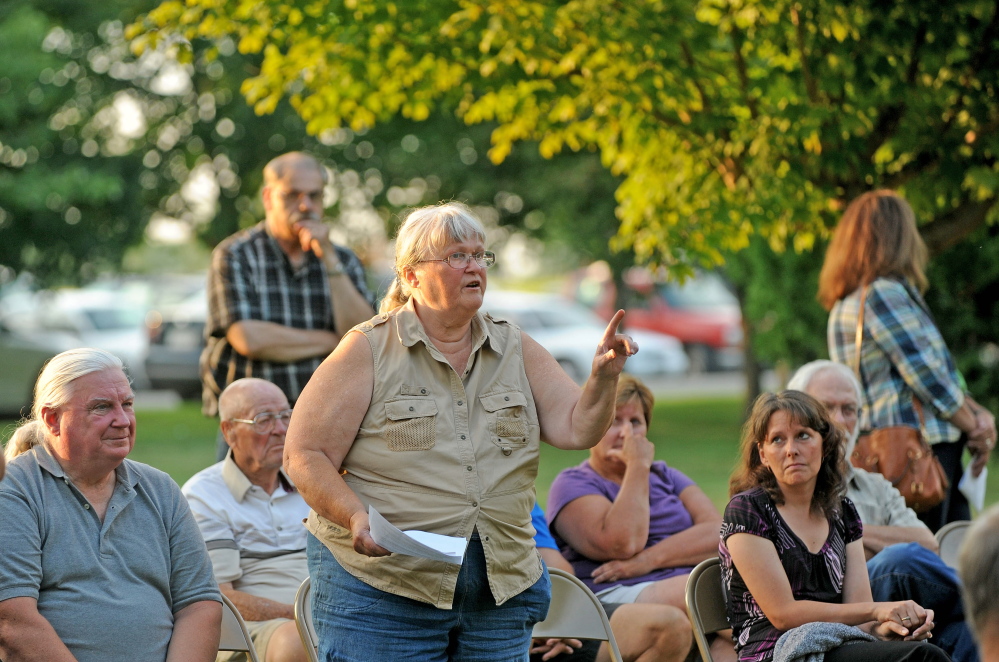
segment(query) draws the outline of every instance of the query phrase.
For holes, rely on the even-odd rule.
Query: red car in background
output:
[[[742,316],[738,301],[719,274],[701,271],[683,283],[657,281],[647,269],[635,267],[626,271],[623,279],[627,289],[623,298],[626,310],[625,325],[630,328],[645,329],[673,336],[682,342],[688,355],[692,372],[741,369],[744,360]],[[606,263],[594,263],[575,279],[573,298],[593,308],[605,320],[612,316],[616,299],[615,287]]]

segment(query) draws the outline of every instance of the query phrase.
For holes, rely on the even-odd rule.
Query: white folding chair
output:
[[[950,567],[956,568],[960,549],[972,521],[964,520],[949,523],[937,531],[935,535],[939,546],[939,554],[942,560]]]
[[[306,577],[297,592],[294,605],[294,613],[297,629],[310,662],[319,662],[318,651],[318,638],[314,629],[312,616],[311,595],[311,579]]]
[[[244,621],[235,605],[224,595],[222,595],[223,609],[223,616],[220,641],[218,651],[229,651],[246,652],[250,662],[260,662],[251,638]]]
[[[566,638],[599,640],[608,642],[612,662],[624,662],[612,631],[608,617],[599,601],[583,582],[569,573],[557,569],[549,568],[552,587],[552,598],[547,618],[533,627],[533,638]]]
[[[685,589],[687,609],[692,626],[695,640],[703,662],[713,662],[706,635],[730,628],[726,615],[726,604],[721,581],[720,559],[715,557],[700,562],[689,575]]]

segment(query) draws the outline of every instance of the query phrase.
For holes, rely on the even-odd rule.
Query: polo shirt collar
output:
[[[233,496],[238,502],[242,502],[246,494],[253,486],[253,484],[240,469],[233,459],[231,448],[227,453],[223,463],[221,474],[223,481]],[[286,474],[282,467],[279,471],[279,480],[286,492],[291,492],[295,491],[294,485]]]
[[[411,347],[418,342],[423,342],[428,348],[433,346],[415,310],[415,302],[411,296],[396,315],[398,322],[398,336],[401,343],[407,347]],[[473,354],[488,342],[489,347],[498,354],[502,354],[502,345],[493,335],[490,331],[490,327],[484,321],[484,314],[480,309],[471,320],[472,348]]]
[[[51,454],[44,444],[36,444],[31,450],[35,460],[40,467],[56,478],[69,479],[63,468],[59,463]],[[123,460],[115,469],[116,477],[116,481],[133,487],[138,484],[139,478],[135,471],[133,471],[128,462]]]

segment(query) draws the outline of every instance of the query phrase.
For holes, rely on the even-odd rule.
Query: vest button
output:
[[[512,451],[510,448],[504,448],[503,447],[502,452],[504,456],[508,456],[511,455]]]
[[[462,406],[463,402],[464,401],[458,400],[457,403],[458,406]]]
[[[466,435],[460,435],[460,439],[464,440],[466,439]]]
[[[466,465],[466,470],[470,472],[471,470],[472,472],[472,466],[468,465],[467,467]]]
[[[409,407],[409,411],[414,411],[414,407]]]
[[[504,399],[505,401],[509,401],[510,400],[509,396],[505,396]]]
[[[474,501],[473,500],[472,505],[471,503],[472,507],[477,507],[478,505],[478,503]]]

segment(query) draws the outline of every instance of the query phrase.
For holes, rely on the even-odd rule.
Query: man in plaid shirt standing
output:
[[[266,220],[224,239],[213,252],[208,279],[209,314],[205,332],[207,343],[200,358],[204,414],[214,417],[218,412],[218,396],[228,384],[242,377],[260,377],[281,387],[292,406],[317,367],[337,345],[343,333],[374,315],[362,265],[356,255],[347,248],[331,244],[328,227],[322,222],[324,189],[329,174],[314,157],[300,152],[291,152],[275,158],[265,167],[262,197]]]

